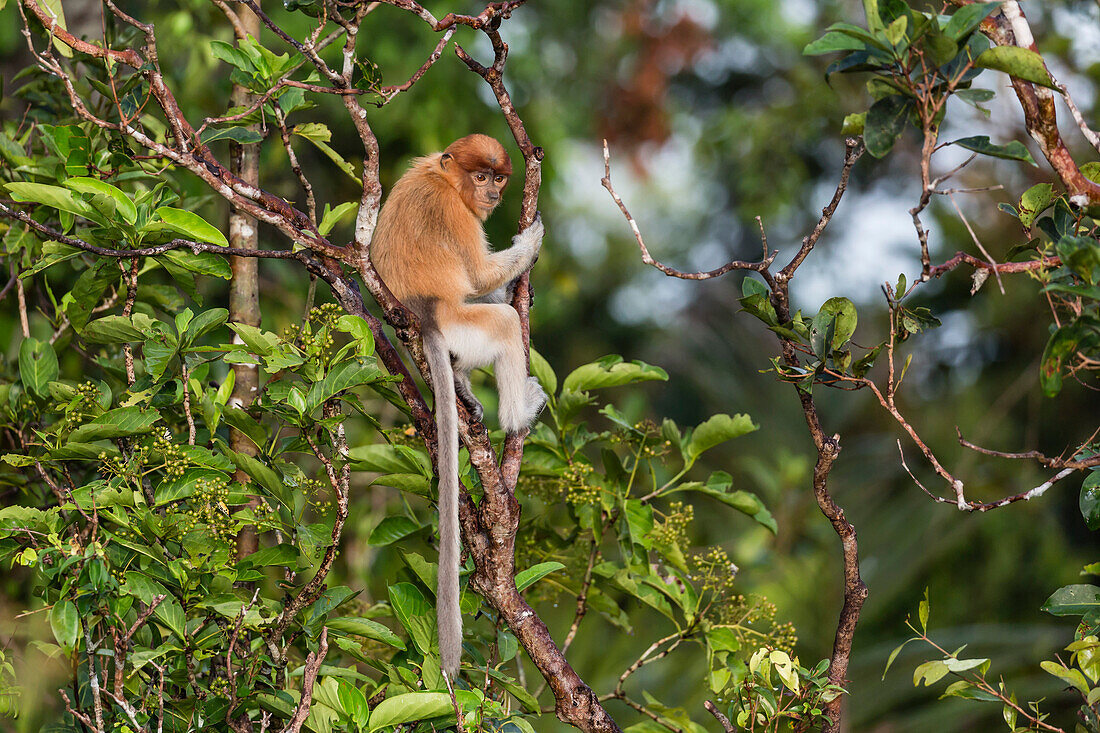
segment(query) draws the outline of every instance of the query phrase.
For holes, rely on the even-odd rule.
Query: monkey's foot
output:
[[[534,423],[538,416],[546,405],[548,398],[536,377],[532,376],[527,378],[526,389],[526,403],[529,409],[529,413],[525,422],[529,426]]]
[[[460,395],[460,396],[472,419],[478,422],[482,422],[484,415],[484,409],[482,404],[475,398],[471,395]]]
[[[501,428],[510,434],[525,433],[535,420],[545,405],[547,400],[546,395],[535,377],[528,377],[523,388],[523,402],[508,404],[502,404],[499,417]]]
[[[473,419],[478,422],[482,421],[484,413],[484,408],[474,394],[467,375],[456,371],[455,374],[455,380],[456,394],[460,399]]]

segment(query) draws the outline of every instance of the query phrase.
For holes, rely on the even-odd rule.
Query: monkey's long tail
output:
[[[437,625],[442,667],[452,681],[457,678],[461,658],[462,621],[459,603],[459,585],[460,539],[458,517],[458,421],[454,377],[448,348],[441,332],[424,318],[422,333],[424,349],[433,382],[438,443],[439,499],[439,562],[437,578]]]

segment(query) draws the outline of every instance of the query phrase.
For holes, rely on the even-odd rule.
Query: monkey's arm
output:
[[[513,245],[509,249],[497,252],[491,252],[470,262],[471,280],[475,289],[475,297],[483,297],[503,287],[529,269],[539,254],[544,231],[540,216],[536,215],[535,219],[531,225],[513,238]]]

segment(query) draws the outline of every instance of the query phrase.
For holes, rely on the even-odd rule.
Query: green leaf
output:
[[[58,643],[70,655],[77,646],[81,633],[81,629],[78,612],[75,605],[69,599],[62,599],[54,605],[50,612],[50,623],[54,636]]]
[[[209,128],[202,133],[201,140],[204,144],[208,145],[213,142],[225,139],[231,140],[240,144],[252,144],[261,142],[265,137],[257,130],[254,130],[244,126],[232,126],[234,127]]]
[[[668,375],[664,370],[637,360],[627,363],[619,355],[608,355],[596,361],[577,368],[566,377],[563,384],[563,390],[577,392],[654,380],[667,381]]]
[[[369,725],[370,712],[366,695],[347,680],[341,678],[337,680],[339,702],[343,710],[356,724],[357,728],[361,730]]]
[[[64,181],[65,187],[74,191],[91,194],[102,194],[111,197],[115,203],[115,211],[129,224],[134,224],[137,219],[137,208],[127,195],[115,186],[95,178],[85,177],[73,177]]]
[[[881,679],[884,680],[887,673],[899,654],[906,645],[911,642],[917,640],[913,638],[910,638],[895,648],[890,654]]]
[[[79,427],[70,434],[69,438],[71,442],[84,443],[99,440],[132,436],[149,432],[154,424],[161,417],[158,412],[151,410],[144,410],[136,406],[130,406],[112,410]]]
[[[963,659],[951,658],[943,660],[945,665],[950,672],[959,673],[980,667],[990,662],[989,658],[973,659]]]
[[[1065,235],[1059,239],[1056,245],[1056,250],[1064,265],[1070,269],[1077,275],[1091,285],[1096,283],[1100,276],[1100,246],[1094,238],[1087,236],[1075,236]],[[1081,334],[1082,341],[1088,336],[1087,331],[1083,330]]]
[[[179,602],[173,597],[168,597],[158,605],[154,612],[154,616],[159,620],[181,640],[185,638],[185,629],[186,619],[182,608]]]
[[[84,271],[74,284],[69,294],[64,297],[62,301],[67,316],[75,329],[82,330],[107,287],[120,279],[120,273],[117,262],[109,258],[98,259],[89,269]]]
[[[59,372],[58,360],[52,345],[47,342],[41,342],[31,336],[22,341],[19,354],[19,368],[21,380],[25,387],[42,397],[49,396],[48,384],[58,378]]]
[[[917,686],[923,681],[926,686],[930,686],[944,677],[949,671],[943,660],[934,660],[921,664],[914,670],[913,685]]]
[[[1052,334],[1045,347],[1040,366],[1040,384],[1046,396],[1053,397],[1062,390],[1062,370],[1064,361],[1079,350],[1083,342],[1095,342],[1097,337],[1095,330],[1089,329],[1088,325],[1081,321],[1073,321],[1061,326]]]
[[[367,541],[370,546],[382,546],[391,544],[420,530],[422,526],[406,516],[387,516],[372,531]]]
[[[974,66],[1000,71],[1022,80],[1038,84],[1052,89],[1056,88],[1047,71],[1042,57],[1034,51],[1017,46],[994,46],[980,54],[974,61]]]
[[[1005,145],[998,145],[991,143],[989,136],[975,136],[955,140],[950,143],[984,155],[1005,159],[1017,160],[1026,162],[1033,166],[1038,166],[1026,148],[1020,141],[1011,141]]]
[[[388,593],[391,606],[397,619],[408,632],[414,644],[424,654],[431,654],[436,645],[436,634],[435,617],[432,606],[428,602],[421,591],[413,583],[401,582],[388,586]]]
[[[765,506],[760,498],[750,492],[742,490],[731,491],[732,478],[727,472],[717,471],[710,475],[705,485],[697,482],[682,485],[679,490],[694,490],[711,497],[745,514],[770,530],[773,534],[777,534],[777,523]]]
[[[428,498],[431,496],[431,478],[418,473],[386,473],[369,482],[371,486],[378,485],[391,487],[420,496]]]
[[[1035,219],[1055,201],[1052,184],[1048,183],[1040,183],[1032,186],[1022,194],[1019,204],[1019,219],[1024,226],[1030,229]]]
[[[557,378],[555,373],[549,363],[534,348],[530,348],[530,370],[532,375],[536,377],[543,388],[548,395],[554,395],[557,390]]]
[[[349,360],[336,365],[331,370],[324,379],[313,384],[306,397],[305,412],[310,415],[326,401],[343,391],[370,382],[378,381],[385,377],[375,365],[366,365],[356,360]]]
[[[280,476],[276,471],[256,458],[243,453],[239,453],[223,447],[223,451],[236,467],[244,472],[275,497],[284,499],[288,493]]]
[[[325,625],[332,630],[360,636],[381,642],[401,650],[405,650],[407,645],[392,631],[382,624],[369,619],[354,617],[340,617],[326,620]]]
[[[354,461],[356,470],[374,471],[385,474],[392,473],[415,473],[425,476],[432,476],[431,462],[426,453],[406,446],[396,446],[385,444],[372,444],[350,449],[349,458]]]
[[[20,182],[14,182],[5,184],[13,200],[23,203],[37,203],[87,218],[95,213],[90,206],[68,189],[61,187],[38,183]]]
[[[867,151],[876,158],[882,158],[890,151],[903,131],[912,107],[912,99],[899,95],[891,95],[875,102],[868,111],[863,134]]]
[[[374,354],[375,344],[373,334],[368,324],[361,317],[353,315],[343,315],[337,320],[336,329],[352,335],[356,341],[358,346],[357,355],[364,357]]]
[[[733,630],[727,627],[714,627],[706,631],[705,635],[709,649],[712,653],[721,651],[732,652],[736,652],[740,650],[741,644]]]
[[[1085,695],[1089,695],[1090,687],[1081,671],[1077,669],[1070,669],[1053,661],[1045,660],[1040,662],[1040,667],[1045,671],[1054,676],[1059,678]]]
[[[336,225],[350,213],[358,211],[359,202],[345,202],[331,209],[326,202],[321,221],[318,227],[319,233],[323,236],[327,236]]]
[[[552,573],[565,568],[564,564],[554,561],[550,561],[537,564],[516,574],[515,579],[516,589],[521,592],[543,578]]]
[[[651,534],[654,526],[653,510],[652,506],[643,503],[638,499],[627,499],[624,504],[623,516],[625,520],[630,539],[632,543],[648,550],[652,545],[652,538]]]
[[[886,27],[885,32],[886,38],[892,46],[897,47],[906,37],[906,32],[908,25],[908,15],[901,15],[896,18]]]
[[[727,414],[719,414],[713,416],[709,419],[695,428],[685,451],[689,463],[693,463],[703,452],[721,443],[757,430],[759,426],[753,423],[751,417],[745,414],[738,414],[732,417]]]
[[[866,48],[866,44],[862,41],[847,34],[835,31],[831,31],[826,33],[820,38],[806,45],[803,50],[803,54],[809,56],[821,55],[841,51],[847,51],[862,50]]]
[[[986,3],[978,2],[958,9],[951,17],[942,32],[954,41],[958,42],[968,35],[987,17],[999,8],[1000,2],[990,2]]]
[[[251,73],[255,68],[252,62],[246,53],[235,46],[223,41],[215,40],[210,42],[210,50],[213,56],[247,73]]]
[[[237,334],[251,353],[261,356],[271,355],[280,345],[279,337],[273,333],[248,324],[232,322],[227,325]]]
[[[189,239],[227,247],[229,244],[223,233],[218,229],[193,212],[168,206],[162,206],[156,209],[155,214],[163,221],[167,228]]]
[[[229,316],[228,310],[221,308],[214,308],[201,312],[190,321],[184,329],[180,329],[181,335],[181,346],[189,346],[202,336],[226,323]]]
[[[94,343],[130,343],[143,341],[148,335],[134,326],[132,320],[128,317],[116,315],[110,315],[88,323],[81,335],[87,341]]]
[[[382,701],[370,714],[369,731],[449,715],[453,716],[454,710],[449,694],[444,692],[413,692],[394,696]]]
[[[168,270],[171,265],[192,272],[217,277],[227,280],[231,278],[232,274],[231,267],[223,257],[210,252],[203,252],[195,253],[189,250],[177,249],[168,251],[155,259]],[[176,273],[171,273],[177,278]]]
[[[1079,500],[1079,507],[1089,529],[1094,530],[1100,529],[1100,471],[1092,471],[1085,479],[1082,484]]]
[[[296,565],[301,554],[299,549],[293,545],[284,543],[269,547],[263,548],[243,558],[237,565],[238,569],[265,567],[273,565],[278,565],[292,568]]]
[[[331,160],[347,175],[358,184],[362,185],[361,179],[355,174],[353,166],[331,147],[326,143],[331,137],[331,132],[323,125],[316,123],[308,123],[294,126],[291,132],[308,140]]]
[[[1075,584],[1065,586],[1055,591],[1042,606],[1041,610],[1056,616],[1076,616],[1100,609],[1100,587],[1086,584]]]
[[[851,135],[856,136],[863,135],[865,128],[867,112],[855,113],[846,115],[842,123],[841,134],[846,135]]]

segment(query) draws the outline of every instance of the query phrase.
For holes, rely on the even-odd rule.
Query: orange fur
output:
[[[482,224],[496,206],[513,168],[504,147],[492,137],[474,134],[457,140],[442,152],[418,158],[395,185],[381,210],[369,254],[374,267],[393,295],[421,319],[424,348],[436,397],[435,409],[439,442],[437,469],[439,477],[440,555],[437,594],[438,631],[443,670],[453,679],[458,672],[461,648],[461,616],[458,605],[459,531],[457,518],[458,454],[456,384],[478,420],[481,408],[469,389],[468,371],[492,363],[500,396],[499,420],[506,432],[526,432],[547,399],[535,379],[528,376],[518,313],[502,299],[507,285],[532,265],[540,248],[543,229],[540,218],[513,239],[513,247],[494,253],[486,238]]]

